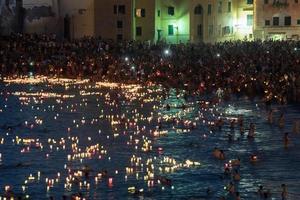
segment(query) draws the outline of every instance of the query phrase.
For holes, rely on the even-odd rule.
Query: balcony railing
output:
[[[273,7],[280,8],[285,8],[289,6],[289,3],[285,0],[274,0],[273,3]]]

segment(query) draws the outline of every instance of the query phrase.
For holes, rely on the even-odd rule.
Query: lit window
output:
[[[143,8],[141,9],[136,9],[136,17],[145,17],[146,13],[145,9]]]
[[[168,15],[169,15],[173,16],[175,13],[175,8],[171,6],[169,7],[168,8]]]
[[[174,35],[174,29],[173,25],[168,25],[168,35]]]
[[[247,15],[247,26],[252,26],[253,24],[253,15]]]

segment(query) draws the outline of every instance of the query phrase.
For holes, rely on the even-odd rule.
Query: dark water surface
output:
[[[288,149],[284,149],[283,136],[284,132],[291,132],[293,120],[299,118],[300,107],[295,105],[281,106],[274,106],[274,121],[276,123],[281,112],[285,113],[286,125],[284,129],[280,129],[275,125],[269,125],[266,120],[267,114],[263,103],[255,100],[251,101],[245,98],[234,98],[228,102],[222,102],[217,105],[199,106],[199,102],[206,97],[201,97],[184,99],[182,95],[177,96],[174,90],[170,91],[168,98],[164,99],[161,88],[157,87],[146,88],[135,85],[94,84],[70,82],[66,80],[63,84],[56,82],[34,83],[2,83],[0,99],[0,151],[1,155],[0,176],[0,192],[3,196],[8,185],[16,196],[26,196],[31,199],[47,199],[52,196],[56,199],[62,199],[63,194],[69,197],[80,192],[87,199],[217,199],[223,195],[233,199],[224,188],[230,181],[230,177],[223,177],[224,165],[231,159],[241,158],[240,174],[242,179],[235,183],[236,189],[240,192],[242,199],[259,199],[256,193],[259,185],[271,190],[272,199],[281,199],[281,184],[285,183],[288,188],[288,199],[300,199],[300,135],[290,133],[291,142]],[[240,135],[238,128],[231,132],[228,121],[221,131],[217,129],[210,130],[208,124],[221,115],[225,118],[244,116],[246,132],[251,121],[256,125],[256,138],[250,142],[245,135]],[[212,158],[212,151],[215,146],[225,151],[226,161],[220,161]],[[255,164],[249,163],[249,158],[252,153],[257,154],[259,161]],[[131,186],[142,192],[132,195],[128,190]],[[234,142],[228,142],[228,134],[234,135]],[[170,110],[163,108],[168,102],[171,106]],[[77,178],[72,181],[68,181],[66,177]],[[171,184],[165,183],[165,179],[171,179]],[[186,110],[181,108],[182,103],[186,105]],[[191,129],[191,123],[197,127]],[[173,118],[178,121],[173,123]],[[207,188],[211,191],[208,195]]]

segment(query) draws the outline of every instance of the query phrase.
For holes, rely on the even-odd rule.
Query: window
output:
[[[298,0],[294,0],[295,4],[296,3],[300,2]]]
[[[265,20],[265,26],[270,26],[270,20]]]
[[[160,17],[160,10],[157,11],[157,16]]]
[[[198,36],[202,36],[202,25],[200,23],[197,27],[197,34]]]
[[[203,6],[199,5],[195,7],[194,12],[195,15],[201,15],[202,13],[202,7]]]
[[[117,37],[118,42],[119,41],[123,40],[123,35],[122,34],[118,34]]]
[[[169,8],[168,6],[168,15],[169,15],[173,16],[175,13],[175,8],[170,6]]]
[[[247,0],[247,4],[253,4],[253,0]]]
[[[123,14],[125,14],[125,5],[119,5],[118,8],[118,13]]]
[[[284,22],[285,26],[290,26],[291,24],[291,16],[287,16],[284,18]]]
[[[208,30],[209,36],[213,36],[213,25],[209,25]]]
[[[219,0],[218,3],[218,13],[222,13],[222,1]]]
[[[117,7],[118,9],[117,5],[114,5],[113,10],[114,10],[114,14],[117,14]]]
[[[253,24],[253,15],[247,15],[247,26],[252,26]]]
[[[230,26],[226,26],[222,28],[222,35],[227,35],[231,33],[231,29]]]
[[[273,26],[279,26],[279,17],[273,17]]]
[[[264,4],[268,4],[270,2],[268,0],[264,0]]]
[[[144,8],[140,9],[136,9],[136,17],[145,17],[146,16],[146,12]]]
[[[210,4],[208,4],[208,15],[211,15],[212,9],[212,5]]]
[[[142,27],[136,27],[136,36],[141,36],[142,34]]]
[[[297,20],[297,25],[300,25],[300,19]]]
[[[231,1],[228,2],[228,8],[227,10],[230,14],[231,10]]]
[[[123,22],[119,20],[117,22],[117,28],[123,28]]]
[[[174,29],[173,25],[168,25],[168,35],[174,35]]]

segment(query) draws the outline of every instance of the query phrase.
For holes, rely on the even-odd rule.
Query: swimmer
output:
[[[263,196],[265,199],[270,198],[271,197],[271,193],[269,189],[266,191],[264,191]]]
[[[217,127],[218,125],[219,130],[221,130],[224,123],[224,121],[220,118],[216,123]]]
[[[210,196],[212,193],[211,189],[208,187],[206,191],[207,196]]]
[[[244,126],[240,126],[240,133],[242,136],[245,132]]]
[[[235,190],[234,184],[231,182],[230,182],[227,188],[227,191],[232,194],[234,194]]]
[[[227,176],[231,174],[231,173],[230,169],[228,165],[226,165],[224,169],[224,175]]]
[[[166,110],[169,111],[170,109],[170,105],[168,103],[166,106]]]
[[[224,151],[219,149],[215,147],[213,152],[213,156],[218,159],[223,160],[225,159]]]
[[[273,109],[271,109],[268,114],[267,120],[269,124],[273,124]]]
[[[225,155],[223,150],[220,150],[220,158],[218,159],[223,160],[225,159]]]
[[[257,155],[253,154],[250,156],[250,162],[254,164],[255,163],[258,161]]]
[[[249,139],[253,139],[255,136],[255,127],[254,123],[250,123],[249,132],[247,138]]]
[[[161,183],[163,185],[171,186],[172,184],[172,183],[171,179],[169,179],[165,177],[158,177],[158,179]]]
[[[230,160],[231,165],[234,166],[240,166],[240,158],[238,158],[234,160]]]
[[[228,134],[228,142],[230,143],[234,141],[233,136],[232,134]]]
[[[263,187],[264,186],[260,185],[258,191],[257,192],[260,197],[263,197],[264,196],[264,192]]]
[[[294,120],[293,125],[293,133],[298,134],[300,133],[300,120]]]
[[[234,118],[233,120],[231,120],[230,124],[230,128],[232,131],[235,127],[236,120]]]
[[[233,175],[233,180],[236,181],[240,181],[241,177],[240,174],[237,169],[235,169]]]
[[[278,124],[279,128],[284,128],[285,122],[284,114],[281,114],[279,120],[278,119]]]
[[[243,127],[244,125],[244,120],[242,115],[241,114],[238,118],[238,123],[240,127]]]
[[[101,173],[102,177],[107,177],[108,173],[108,171],[106,170],[102,170]]]
[[[287,200],[288,195],[287,188],[285,184],[282,184],[281,186],[282,190],[281,194],[282,200]]]

